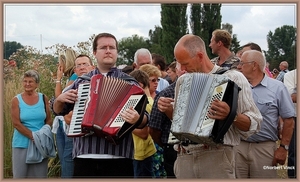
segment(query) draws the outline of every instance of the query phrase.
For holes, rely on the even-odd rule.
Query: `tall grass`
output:
[[[12,143],[13,127],[11,117],[11,102],[12,98],[23,91],[21,80],[21,75],[25,72],[22,70],[16,70],[14,75],[10,75],[9,80],[4,80],[4,106],[3,110],[4,114],[3,122],[4,126],[4,131],[3,135],[4,141],[3,145],[4,153],[4,165],[3,178],[12,178],[13,174],[12,173]],[[38,91],[43,93],[50,99],[54,94],[54,83],[52,82],[49,70],[38,70],[39,74],[40,74],[41,80]],[[48,178],[54,178],[60,176],[60,165],[59,160],[57,154],[55,158],[49,159],[48,168]]]
[[[12,156],[11,158],[12,149],[11,144],[13,131],[13,127],[11,119],[11,110],[10,112],[11,105],[11,101],[14,96],[21,91],[20,87],[20,83],[15,82],[11,81],[6,81],[8,82],[4,82],[4,89],[7,91],[4,91],[4,109],[3,107],[4,113],[4,140],[4,144],[3,142],[4,148],[4,178],[11,177],[12,177]]]

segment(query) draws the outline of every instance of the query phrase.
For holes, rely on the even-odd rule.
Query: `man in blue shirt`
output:
[[[238,68],[245,76],[249,82],[252,88],[253,98],[263,117],[263,121],[261,124],[261,128],[259,132],[250,136],[247,140],[242,140],[239,145],[234,147],[236,158],[236,174],[237,178],[277,178],[277,169],[280,169],[276,164],[284,165],[287,157],[288,147],[293,133],[295,112],[291,97],[283,83],[275,79],[273,79],[264,74],[264,70],[266,62],[262,53],[255,50],[250,50],[243,53]],[[280,115],[283,120],[284,124],[283,123],[282,136],[279,149],[277,148],[278,134],[278,128],[277,130]]]

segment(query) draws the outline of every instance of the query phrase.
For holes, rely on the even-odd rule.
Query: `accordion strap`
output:
[[[81,78],[81,79],[90,81],[91,79],[91,77],[86,74],[84,74],[81,76],[78,77]]]
[[[238,94],[240,90],[240,89],[236,83],[230,80],[229,83],[230,84],[232,84],[232,90],[233,88],[232,94],[232,98],[231,103],[226,103],[228,104],[232,107],[230,107],[230,112],[227,118],[223,121],[221,121],[225,123],[224,124],[218,131],[218,135],[214,138],[214,142],[219,143],[223,143],[223,138],[226,133],[232,124],[235,117],[236,117],[236,113],[238,105]]]

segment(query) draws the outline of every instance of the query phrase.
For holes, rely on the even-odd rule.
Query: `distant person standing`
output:
[[[73,171],[74,165],[72,157],[73,142],[72,138],[66,136],[64,129],[66,125],[65,118],[62,116],[55,116],[52,127],[52,131],[56,136],[56,146],[61,168],[61,178],[71,178],[73,175]],[[63,86],[67,87],[73,83],[77,79],[78,75],[74,71],[76,68],[75,59],[76,61],[76,52],[72,49],[69,48],[59,55],[59,63],[57,69],[55,84],[55,98],[59,96],[62,92],[64,87]],[[63,83],[63,77],[66,77],[67,79],[66,83]]]
[[[162,74],[161,78],[162,78],[168,82],[169,84],[165,83],[161,86],[162,88],[161,90],[159,85],[158,89],[159,87],[158,91],[160,91],[164,88],[168,86],[171,82],[172,83],[171,79],[168,75],[167,70],[166,72],[167,66],[167,64],[165,58],[161,55],[154,53],[152,53],[152,64],[157,67],[161,72],[161,76]],[[164,80],[163,82],[165,82]]]
[[[232,40],[231,35],[228,31],[219,29],[217,29],[212,32],[212,37],[210,41],[209,47],[212,49],[212,53],[218,55],[218,56],[212,59],[211,60],[212,63],[217,65],[227,70],[232,69],[236,69],[238,64],[240,60],[235,54],[230,51],[230,47]]]
[[[284,76],[288,71],[289,73],[288,66],[288,62],[286,61],[282,61],[279,66],[280,71],[278,77],[277,75],[276,79],[282,82],[284,81]]]
[[[168,69],[167,71],[169,78],[170,76],[171,82],[172,83],[176,81],[178,77],[176,71],[176,61],[173,61],[168,67]]]
[[[249,43],[248,43],[242,46],[242,49],[239,51],[241,51],[239,59],[240,57],[241,59],[241,57],[243,53],[244,52],[248,50],[256,50],[260,52],[262,52],[262,51],[259,45],[255,43],[251,42]],[[272,78],[273,78],[273,76],[271,72],[269,70],[269,64],[267,61],[264,71],[264,73],[268,76]]]
[[[133,66],[133,69],[138,69],[143,65],[148,64],[152,64],[152,56],[149,50],[145,48],[141,48],[137,50],[134,55],[134,62],[132,66]]]
[[[273,76],[270,70],[269,71],[269,67],[270,63],[268,62],[266,62],[266,64],[265,71],[264,71],[266,75],[272,78],[273,78]]]

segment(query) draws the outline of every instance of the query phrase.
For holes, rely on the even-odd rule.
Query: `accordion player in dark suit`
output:
[[[232,124],[224,136],[223,142],[218,144],[194,143],[189,143],[185,145],[179,144],[177,148],[178,152],[174,167],[174,172],[177,178],[224,178],[235,178],[235,163],[233,147],[239,144],[241,138],[246,138],[259,131],[261,120],[262,122],[262,117],[253,100],[252,95],[248,81],[241,73],[236,70],[229,70],[222,74],[225,75],[238,85],[241,89],[238,95],[237,113],[232,122]],[[176,43],[174,50],[174,54],[178,63],[181,65],[181,70],[184,70],[189,73],[201,73],[212,74],[221,70],[222,68],[212,63],[207,55],[204,41],[198,36],[189,34],[184,36]],[[208,117],[217,120],[225,120],[230,112],[230,107],[226,102],[215,100],[210,105]],[[158,102],[158,107],[162,112],[173,113],[173,119],[174,117],[172,99],[161,97]],[[222,44],[220,41],[219,42],[215,42],[215,44]]]

